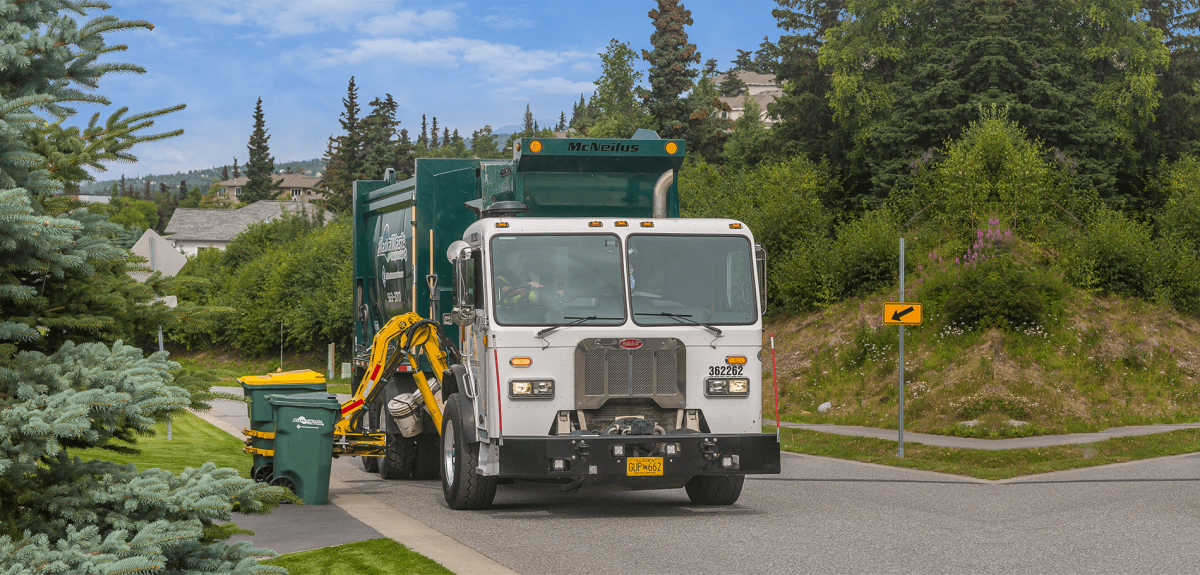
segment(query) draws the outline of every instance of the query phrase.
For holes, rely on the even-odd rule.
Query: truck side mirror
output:
[[[475,267],[472,257],[472,250],[467,242],[458,239],[450,245],[447,252],[447,256],[454,268],[454,300],[450,318],[453,323],[460,326],[470,325],[474,321],[475,313]]]
[[[761,243],[756,242],[754,247],[756,268],[758,276],[760,289],[760,313],[765,316],[767,309],[766,269],[767,253],[765,248]]]

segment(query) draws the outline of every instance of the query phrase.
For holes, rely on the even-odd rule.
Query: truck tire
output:
[[[445,404],[445,408],[441,438],[440,469],[441,481],[445,499],[451,509],[460,510],[469,509],[473,510],[489,508],[494,500],[497,481],[496,476],[483,476],[476,471],[479,459],[479,444],[474,442],[467,443],[461,415],[461,394],[453,394]]]
[[[413,478],[418,479],[434,479],[439,477],[439,466],[441,462],[441,450],[440,437],[436,434],[421,434],[416,437],[416,453],[413,471]]]
[[[694,476],[685,486],[685,491],[693,503],[699,505],[731,505],[739,499],[744,482],[745,475],[732,475],[728,476]]]
[[[416,452],[416,444],[414,440],[397,434],[387,434],[383,458],[371,458],[378,460],[378,471],[381,478],[390,480],[395,479],[405,479],[410,477]]]

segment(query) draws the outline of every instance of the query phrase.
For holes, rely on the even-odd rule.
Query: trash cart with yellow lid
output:
[[[293,371],[271,373],[264,375],[249,375],[238,378],[249,402],[247,408],[251,428],[242,431],[248,437],[245,451],[254,457],[251,473],[252,478],[260,482],[269,482],[273,477],[274,423],[271,404],[265,400],[267,395],[285,395],[326,391],[326,381],[323,375],[312,370],[297,370]]]

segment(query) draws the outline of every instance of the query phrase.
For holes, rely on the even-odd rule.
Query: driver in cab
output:
[[[531,303],[538,303],[539,295],[538,290],[543,287],[538,274],[528,271],[527,266],[528,254],[521,252],[509,252],[504,256],[505,268],[497,270],[495,281],[498,293],[499,301],[506,304]]]

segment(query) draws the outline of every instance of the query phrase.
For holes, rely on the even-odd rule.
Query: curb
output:
[[[1099,432],[1003,439],[968,438],[908,432],[904,433],[906,442],[938,447],[997,451],[1002,450],[1036,448],[1063,445],[1075,445],[1099,442],[1114,438],[1150,435],[1185,429],[1200,428],[1200,422],[1179,424],[1163,424],[1110,428]],[[866,437],[897,441],[897,430],[833,424],[811,424],[780,422],[781,427],[806,430],[847,436]],[[763,426],[775,426],[775,420],[764,419]]]
[[[359,492],[343,481],[331,477],[329,503],[338,506],[356,519],[373,528],[381,534],[435,561],[454,573],[476,575],[518,575],[515,571],[408,515],[387,505],[370,495]],[[241,431],[217,417],[205,413],[190,411],[196,416],[239,439],[243,438]]]

